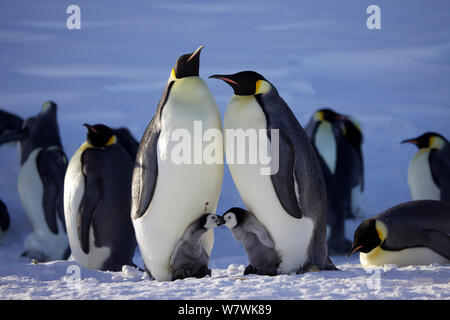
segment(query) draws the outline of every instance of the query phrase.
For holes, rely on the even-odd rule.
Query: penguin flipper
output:
[[[36,161],[39,174],[42,181],[44,190],[43,195],[43,208],[46,222],[49,228],[54,234],[58,234],[57,215],[65,230],[65,221],[63,205],[63,194],[64,178],[67,167],[67,158],[62,150],[58,148],[48,148],[40,151]]]
[[[77,223],[77,230],[81,248],[87,255],[89,252],[89,247],[90,227],[94,226],[93,221],[95,217],[95,213],[103,198],[103,184],[100,176],[103,161],[101,151],[94,149],[87,149],[82,155],[82,164],[83,162],[82,170],[85,177],[85,190],[78,210]],[[93,228],[95,240],[99,238],[95,236],[96,232],[95,228]]]
[[[164,106],[168,99],[170,91],[174,83],[174,80],[166,86],[158,105],[156,112],[145,132],[140,144],[136,158],[132,182],[132,204],[131,215],[133,219],[138,219],[144,215],[151,203],[156,186],[158,174],[157,153],[157,145],[161,129],[161,117]]]
[[[255,220],[250,223],[245,224],[246,228],[245,227],[246,231],[254,233],[257,237],[261,243],[270,248],[274,248],[276,246],[275,245],[271,236],[267,230],[256,218],[253,214],[249,214],[249,217],[246,219],[250,219]]]
[[[428,242],[424,245],[429,248],[450,260],[450,236],[449,234],[444,232],[445,231],[430,229],[425,229],[424,232],[426,236],[427,241]]]
[[[277,196],[284,210],[290,215],[295,218],[300,219],[302,215],[301,205],[297,197],[298,182],[296,181],[295,166],[295,157],[294,148],[290,140],[287,136],[282,134],[280,129],[279,136],[279,161],[278,172],[271,175],[271,180]]]
[[[447,144],[443,149],[439,150],[431,150],[429,159],[432,177],[436,185],[439,186],[441,193],[441,200],[443,201],[450,202],[450,144]]]

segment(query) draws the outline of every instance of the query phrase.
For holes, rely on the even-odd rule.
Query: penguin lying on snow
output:
[[[7,208],[3,201],[1,199],[0,201],[0,240],[8,229],[10,224],[10,219]]]
[[[408,182],[411,192],[412,200],[420,200],[427,199],[440,200],[450,202],[450,143],[440,134],[432,132],[428,132],[416,138],[404,140],[402,143],[410,143],[417,146],[419,150],[411,161],[408,168]]]
[[[236,240],[242,243],[247,253],[250,264],[245,269],[244,274],[277,275],[280,261],[280,258],[275,248],[275,245],[273,240],[266,228],[259,222],[255,215],[241,208],[234,207],[225,212],[219,221],[219,225],[225,225],[231,232]]]
[[[26,255],[39,261],[45,261],[65,259],[70,255],[68,239],[66,233],[63,206],[63,192],[64,176],[67,166],[67,159],[62,147],[57,120],[57,106],[53,101],[48,101],[43,104],[41,113],[24,121],[19,128],[20,120],[15,116],[5,117],[5,113],[1,114],[2,118],[0,126],[4,129],[0,137],[0,144],[9,142],[18,141],[20,149],[20,168],[18,176],[18,191],[25,211],[33,227],[33,233],[27,236],[25,243]]]
[[[157,281],[171,280],[170,258],[176,245],[189,225],[204,213],[204,203],[209,202],[209,209],[205,212],[215,212],[221,190],[223,175],[223,145],[221,135],[215,139],[215,158],[220,161],[193,163],[175,163],[172,154],[179,141],[172,138],[175,131],[181,129],[189,132],[193,138],[195,122],[201,122],[202,129],[221,133],[222,129],[220,113],[216,103],[207,85],[199,76],[199,69],[201,46],[195,52],[179,57],[172,71],[154,116],[142,137],[136,159],[132,187],[132,217],[138,243],[146,268]],[[209,229],[202,237],[206,252],[210,254],[214,241],[214,233]],[[203,151],[211,142],[205,142],[204,145],[191,145],[191,149],[182,151],[192,155],[197,154],[197,150]],[[200,182],[192,189],[192,181]]]
[[[219,219],[218,215],[206,213],[189,225],[181,238],[176,245],[172,253],[170,260],[170,266],[173,271],[172,276],[172,280],[183,279],[189,277],[196,277],[200,278],[206,275],[211,275],[211,271],[208,267],[209,261],[209,252],[206,251],[202,240],[203,235],[208,231],[213,229],[218,225]]]
[[[360,261],[363,266],[394,264],[399,266],[429,264],[435,263],[446,264],[450,262],[450,204],[433,200],[418,200],[404,203],[391,208],[376,216],[361,223],[355,232],[353,246],[347,255],[348,257],[355,252],[360,252]]]
[[[323,177],[318,159],[306,134],[290,108],[279,95],[275,87],[261,75],[252,71],[245,71],[230,75],[213,75],[209,77],[222,80],[232,87],[234,93],[226,109],[224,120],[224,129],[245,132],[264,132],[256,138],[259,145],[269,146],[271,175],[260,174],[265,166],[248,162],[244,164],[231,163],[229,159],[235,159],[235,149],[227,147],[234,143],[225,136],[226,156],[231,174],[245,205],[267,229],[273,240],[275,249],[281,258],[277,271],[278,274],[302,273],[315,270],[336,269],[328,255],[326,240],[326,192]],[[278,151],[271,147],[272,134],[278,134]],[[247,152],[244,148],[236,152]]]
[[[123,265],[133,265],[132,260],[136,245],[135,237],[130,216],[131,198],[131,180],[133,168],[133,162],[130,156],[117,141],[113,131],[108,127],[100,124],[94,125],[84,125],[88,128],[87,139],[76,152],[70,160],[64,183],[64,207],[68,233],[72,255],[78,263],[87,268],[114,271],[120,271]]]

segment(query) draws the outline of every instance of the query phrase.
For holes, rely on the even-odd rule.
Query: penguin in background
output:
[[[1,200],[0,201],[0,242],[1,244],[1,240],[6,232],[9,228],[10,224],[10,219],[6,204]]]
[[[8,142],[14,142],[19,141],[22,136],[21,128],[24,120],[18,116],[0,109],[0,144]]]
[[[359,210],[359,205],[358,200],[364,190],[364,170],[362,148],[363,136],[358,122],[352,117],[340,114],[329,108],[326,108],[316,111],[307,126],[306,131],[316,149],[327,165],[330,171],[335,177],[339,186],[344,213],[346,218],[355,218]]]
[[[360,252],[360,261],[363,266],[381,266],[387,264],[395,264],[399,266],[416,265],[426,265],[434,263],[445,264],[450,263],[450,204],[441,201],[431,200],[418,200],[400,204],[362,222],[355,231],[353,246],[348,253],[347,257],[356,252]]]
[[[426,132],[420,136],[412,139],[403,140],[402,143],[410,143],[416,145],[419,149],[411,161],[408,168],[408,182],[410,189],[412,200],[417,200],[430,199],[450,202],[450,145],[447,139],[438,133],[432,132]]]
[[[112,129],[120,144],[129,154],[133,161],[134,162],[136,157],[139,146],[139,143],[134,137],[128,129],[124,127],[122,127],[118,128]]]
[[[63,259],[67,259],[70,253],[65,224],[63,205],[63,192],[64,176],[67,166],[67,159],[61,143],[57,121],[57,106],[53,101],[48,101],[43,104],[41,113],[23,121],[19,128],[19,117],[9,117],[12,124],[8,125],[3,121],[2,127],[7,127],[0,136],[0,143],[19,142],[20,158],[20,167],[18,177],[18,192],[25,211],[33,227],[33,233],[27,236],[25,243],[25,255],[42,262]]]
[[[285,101],[280,97],[276,88],[261,75],[253,71],[245,71],[229,75],[213,75],[209,77],[222,80],[232,87],[234,93],[226,109],[224,121],[224,129],[264,132],[263,136],[259,134],[257,140],[259,145],[265,145],[270,153],[270,168],[270,174],[261,174],[266,167],[261,163],[252,164],[248,161],[243,164],[237,164],[232,154],[237,152],[228,145],[233,142],[225,137],[227,163],[236,186],[247,209],[253,213],[270,234],[274,243],[274,247],[280,258],[277,274],[301,273],[318,270],[335,270],[336,268],[328,256],[326,240],[326,193],[324,181],[319,162],[308,137]],[[278,141],[274,140],[274,145],[278,144],[278,150],[271,146],[273,134],[278,134]],[[238,153],[247,151],[237,149]]]
[[[130,216],[131,198],[131,180],[133,168],[133,161],[128,153],[118,142],[113,130],[106,126],[101,124],[92,125],[84,124],[88,131],[86,140],[75,153],[70,160],[64,180],[64,206],[67,229],[72,255],[79,264],[87,268],[111,271],[121,271],[123,265],[133,265],[132,260],[136,246],[135,236]]]
[[[170,266],[170,258],[176,245],[189,225],[204,213],[204,205],[208,202],[208,212],[215,213],[223,180],[223,149],[221,116],[216,103],[207,85],[199,76],[200,52],[204,46],[200,46],[195,52],[180,56],[172,70],[154,116],[142,137],[136,159],[132,185],[132,207],[131,214],[138,244],[147,270],[153,278],[159,281],[173,280],[173,270]],[[221,133],[211,142],[202,141],[204,146],[191,144],[191,149],[183,150],[195,156],[197,149],[205,150],[205,145],[215,144],[215,160],[211,162],[202,161],[198,163],[176,163],[172,157],[175,149],[180,142],[173,139],[173,134],[180,129],[194,137],[194,122],[201,123],[203,131],[214,131]],[[214,240],[213,230],[209,230],[201,237],[206,253],[210,255]],[[197,274],[198,278],[207,274],[205,269],[204,274]]]

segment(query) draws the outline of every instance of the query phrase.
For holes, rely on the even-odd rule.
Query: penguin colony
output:
[[[244,71],[233,74],[216,74],[209,77],[222,81],[231,87],[233,93],[226,110],[223,123],[215,100],[204,80],[199,75],[201,46],[194,52],[180,56],[172,69],[156,111],[139,144],[126,128],[112,129],[102,124],[84,124],[87,130],[86,138],[69,162],[63,150],[56,117],[57,105],[51,101],[45,102],[40,113],[25,120],[13,114],[0,110],[0,143],[18,142],[20,163],[17,186],[23,206],[34,230],[26,238],[24,255],[39,261],[66,259],[71,255],[80,265],[92,269],[120,271],[123,265],[134,265],[132,260],[136,246],[140,249],[147,273],[151,278],[162,281],[212,275],[208,265],[214,241],[213,228],[224,225],[247,251],[249,263],[243,274],[275,275],[337,269],[329,257],[330,253],[351,255],[359,251],[362,266],[390,264],[405,265],[450,262],[450,145],[446,138],[433,131],[402,142],[416,145],[419,149],[409,165],[407,178],[413,201],[397,205],[361,223],[355,232],[353,243],[344,238],[344,219],[358,216],[360,209],[359,199],[364,189],[363,136],[358,120],[328,108],[318,109],[304,129],[272,83],[255,71]],[[253,142],[270,153],[270,174],[264,174],[262,164],[250,162],[238,163],[231,161],[236,153],[247,153],[252,146],[238,146],[226,135],[219,135],[214,142],[216,160],[175,164],[169,156],[177,144],[171,138],[180,128],[194,135],[196,122],[201,122],[203,130],[263,131]],[[221,190],[224,167],[224,155],[237,189],[247,209],[233,207],[220,216],[215,214]],[[6,206],[0,199],[0,238],[9,229],[11,219]],[[193,155],[200,146],[190,145],[186,154]]]

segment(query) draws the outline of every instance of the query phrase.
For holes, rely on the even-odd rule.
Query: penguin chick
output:
[[[417,146],[419,150],[411,161],[408,168],[408,183],[410,188],[412,200],[417,200],[430,199],[450,202],[450,145],[446,138],[439,134],[434,132],[427,132],[416,138],[404,140],[401,143],[410,143]]]
[[[252,274],[268,275],[272,276],[278,274],[277,270],[280,262],[280,258],[277,252],[272,238],[267,230],[258,220],[254,214],[241,208],[234,207],[228,210],[221,218],[219,224],[224,224],[231,232],[236,240],[242,243],[247,253],[250,264],[246,268],[243,275]]]
[[[209,261],[209,255],[204,246],[203,241],[203,237],[206,232],[215,228],[218,224],[220,217],[214,214],[206,213],[189,225],[174,249],[170,259],[170,266],[173,271],[172,276],[172,280],[183,279],[189,277],[194,277],[201,278],[207,275],[211,275],[211,271],[208,267]]]
[[[450,204],[433,200],[420,200],[403,203],[393,207],[374,217],[363,221],[355,231],[353,245],[346,257],[356,252],[360,251],[360,261],[363,266],[378,266],[386,264],[395,264],[400,266],[415,265],[423,265],[435,263],[446,264],[450,262]]]

